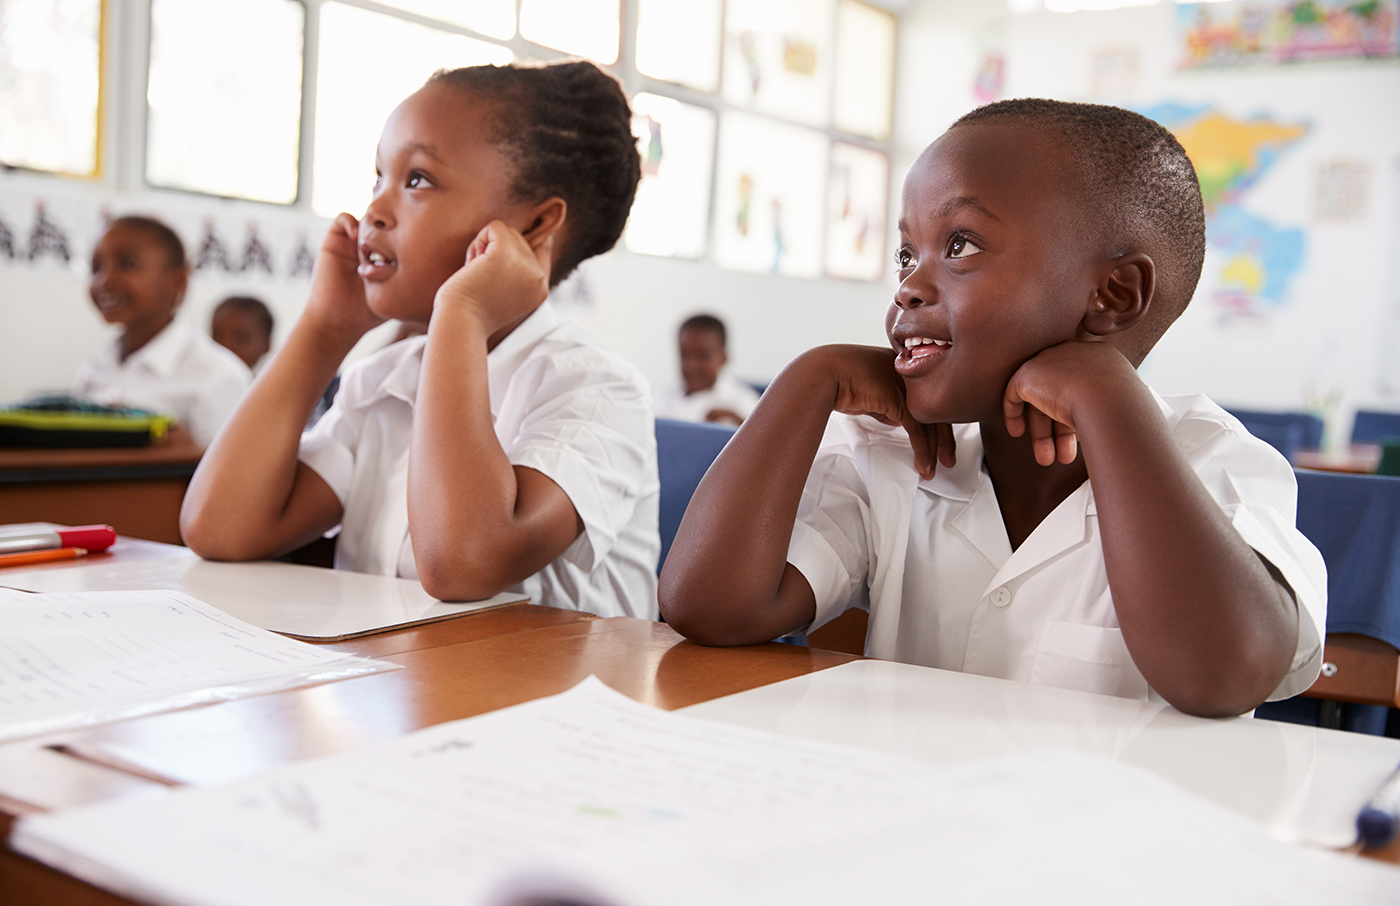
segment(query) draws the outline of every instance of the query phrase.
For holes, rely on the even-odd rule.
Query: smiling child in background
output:
[[[246,296],[233,296],[225,299],[216,306],[211,316],[210,335],[215,342],[237,355],[255,373],[269,351],[275,322],[272,314],[264,302],[254,297]]]
[[[641,171],[628,105],[619,83],[589,62],[484,67],[439,72],[392,113],[380,134],[373,199],[361,218],[339,214],[322,246],[305,311],[199,467],[185,499],[180,525],[188,545],[206,558],[234,560],[264,558],[301,546],[340,524],[335,563],[340,568],[419,579],[430,594],[443,599],[478,599],[515,589],[541,604],[602,614],[655,617],[658,481],[650,393],[637,369],[599,348],[589,333],[557,313],[545,296],[581,261],[611,248],[622,231]],[[347,368],[330,411],[303,436],[300,429],[344,357],[366,332],[389,318],[428,326],[426,334],[393,344]]]
[[[1204,396],[1160,397],[1134,370],[1190,300],[1200,275],[1205,245],[1201,194],[1192,166],[1172,134],[1143,116],[1113,107],[1029,99],[993,103],[962,118],[920,156],[905,178],[897,260],[901,283],[885,320],[892,349],[834,345],[809,351],[786,368],[704,478],[680,526],[661,578],[662,613],[677,630],[703,644],[746,645],[818,626],[854,606],[871,611],[865,651],[873,657],[1167,703],[1195,715],[1234,715],[1307,689],[1319,673],[1327,578],[1320,554],[1295,528],[1296,484],[1287,461]]]
[[[707,421],[738,425],[752,412],[758,401],[759,394],[752,388],[723,371],[727,361],[725,324],[718,318],[705,313],[687,318],[678,331],[678,345],[682,382],[680,387],[662,389],[656,393],[656,417],[698,422]]]
[[[124,406],[169,413],[186,426],[197,444],[208,445],[247,388],[251,377],[248,368],[232,353],[174,317],[188,286],[189,270],[182,241],[166,224],[152,218],[130,215],[113,220],[103,231],[93,249],[89,293],[105,322],[123,326],[122,335],[99,349],[80,367],[73,384],[74,395],[105,405]]]

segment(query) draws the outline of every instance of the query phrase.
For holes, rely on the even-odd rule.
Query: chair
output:
[[[1321,551],[1328,568],[1328,609],[1323,674],[1302,697],[1321,701],[1319,707],[1296,699],[1260,706],[1257,716],[1297,721],[1301,709],[1316,716],[1316,724],[1383,735],[1392,708],[1400,707],[1400,577],[1400,478],[1394,478],[1298,470],[1298,527]]]
[[[1296,412],[1268,412],[1238,409],[1226,409],[1229,413],[1241,421],[1250,433],[1272,445],[1288,458],[1300,447],[1321,447],[1324,424],[1322,419],[1308,413]]]
[[[736,431],[732,427],[708,423],[695,423],[666,419],[656,419],[656,428],[660,490],[659,526],[661,539],[661,555],[657,566],[658,572],[668,553],[682,517],[695,490],[710,465]]]
[[[1400,412],[1385,412],[1361,410],[1356,412],[1351,437],[1351,443],[1379,443],[1384,437],[1400,437]]]

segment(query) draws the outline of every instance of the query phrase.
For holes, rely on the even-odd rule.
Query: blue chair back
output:
[[[1323,420],[1311,414],[1299,412],[1267,412],[1237,409],[1226,409],[1229,413],[1239,419],[1250,433],[1274,446],[1286,457],[1290,457],[1299,447],[1320,447],[1324,425]]]
[[[1378,443],[1383,437],[1400,437],[1400,413],[1359,410],[1356,414],[1351,436],[1351,443]]]
[[[661,553],[657,568],[665,561],[682,517],[695,490],[710,465],[734,433],[735,428],[709,423],[695,423],[666,419],[656,419],[656,428],[660,490],[659,528],[661,539]]]

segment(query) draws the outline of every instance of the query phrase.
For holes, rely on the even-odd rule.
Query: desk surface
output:
[[[148,465],[189,465],[191,474],[203,451],[183,426],[175,425],[162,441],[143,447],[77,448],[0,448],[0,480],[12,480],[15,472],[70,470],[96,470]]]

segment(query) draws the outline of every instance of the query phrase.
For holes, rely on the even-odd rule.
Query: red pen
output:
[[[81,548],[87,551],[103,551],[116,541],[116,532],[110,525],[88,525],[82,526],[20,533],[0,534],[0,555],[24,552],[68,547]]]
[[[86,556],[89,552],[85,549],[76,547],[61,547],[63,548],[50,549],[8,554],[0,554],[0,568],[74,559]]]

